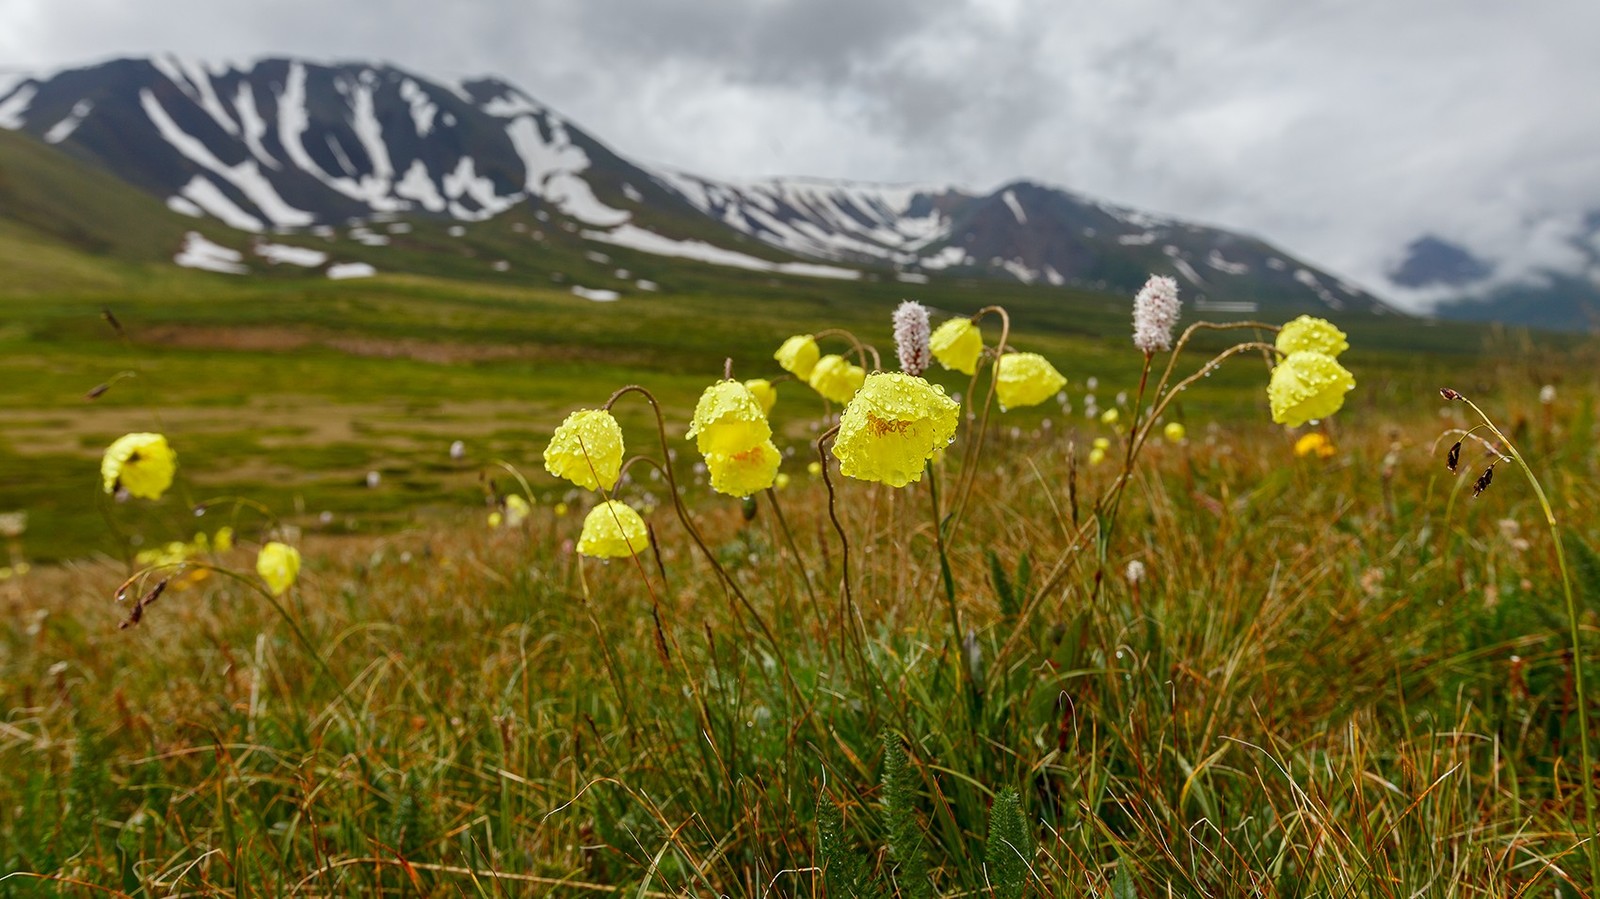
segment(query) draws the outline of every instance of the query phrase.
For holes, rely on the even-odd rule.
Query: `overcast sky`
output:
[[[800,174],[878,181],[925,181],[986,188],[1024,176],[1136,207],[1251,231],[1328,268],[1388,293],[1381,276],[1411,238],[1433,232],[1498,259],[1507,273],[1532,264],[1565,264],[1572,253],[1561,244],[1583,212],[1600,208],[1600,3],[1595,0],[1233,0],[1224,4],[1150,0],[401,0],[358,3],[323,0],[0,0],[0,66],[47,69],[124,54],[169,51],[209,58],[249,58],[271,53],[390,62],[433,77],[501,74],[629,157],[718,177]]]

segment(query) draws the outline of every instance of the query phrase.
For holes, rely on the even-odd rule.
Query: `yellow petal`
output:
[[[999,402],[1002,410],[1036,405],[1055,395],[1068,382],[1044,357],[1034,353],[1010,353],[1001,357],[998,364],[997,391]]]
[[[843,474],[859,479],[875,481],[898,487],[919,480],[929,458],[951,441],[959,422],[959,405],[939,388],[919,377],[893,372],[881,372],[870,375],[841,415],[840,428],[832,449]]]
[[[301,555],[295,548],[281,542],[273,541],[264,545],[259,552],[256,564],[256,570],[266,584],[272,596],[280,596],[292,586],[296,580],[301,566]]]
[[[634,509],[617,500],[611,500],[600,504],[590,511],[584,521],[576,549],[581,554],[597,558],[629,557],[643,551],[648,544],[647,528],[642,518]]]
[[[116,440],[106,451],[102,460],[103,487],[106,493],[114,493],[120,488],[132,496],[156,500],[171,486],[175,472],[176,456],[163,435],[152,433],[130,433]]]
[[[1345,394],[1355,386],[1353,375],[1330,356],[1319,352],[1300,351],[1288,354],[1273,370],[1268,387],[1268,395],[1273,422],[1297,427],[1311,420],[1319,420],[1334,414],[1343,405]]]
[[[611,413],[601,410],[580,410],[570,414],[555,431],[543,455],[546,470],[552,475],[566,479],[583,488],[594,490],[614,484],[619,476],[624,450],[622,430]]]
[[[743,382],[761,406],[763,413],[769,415],[777,400],[777,394],[775,386],[768,379],[754,379]]]
[[[697,404],[692,422],[685,437],[697,439],[698,450],[703,454],[740,452],[770,438],[771,430],[759,401],[743,383],[725,379],[709,387],[703,392]]]
[[[710,453],[705,456],[712,489],[723,494],[738,497],[747,497],[773,486],[781,459],[781,455],[770,439],[748,449],[734,453]]]
[[[811,387],[828,400],[838,403],[847,403],[861,387],[866,377],[865,370],[837,355],[829,355],[821,358],[813,368],[808,382]]]
[[[787,339],[774,354],[774,358],[782,368],[803,380],[808,379],[820,356],[820,351],[813,336],[808,334],[793,336]]]
[[[1283,326],[1276,337],[1275,346],[1281,353],[1288,354],[1301,351],[1318,352],[1334,358],[1348,348],[1347,335],[1327,320],[1306,315],[1302,315]]]
[[[971,375],[975,374],[977,361],[983,350],[982,336],[979,330],[970,319],[952,319],[943,323],[931,334],[929,346],[935,358],[945,368]]]

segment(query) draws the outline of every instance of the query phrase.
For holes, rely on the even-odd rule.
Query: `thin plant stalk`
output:
[[[1580,734],[1581,776],[1585,823],[1590,832],[1583,840],[1590,869],[1591,888],[1600,887],[1600,847],[1593,832],[1595,825],[1595,805],[1585,666],[1579,618],[1570,572],[1565,556],[1560,527],[1541,484],[1515,445],[1472,400],[1454,391],[1442,391],[1447,399],[1459,399],[1471,408],[1500,442],[1509,456],[1518,466],[1531,486],[1545,517],[1546,524],[1552,538],[1562,583],[1573,660],[1577,711]]]
[[[988,313],[996,314],[1001,320],[1001,334],[999,342],[994,349],[990,382],[976,425],[975,432],[969,430],[969,442],[967,450],[964,454],[956,501],[948,523],[949,532],[953,534],[962,518],[976,478],[976,463],[980,456],[987,429],[988,418],[997,390],[999,360],[1006,350],[1010,329],[1009,313],[1002,307],[995,304],[978,310],[970,319],[975,325]]]
[[[664,460],[661,470],[665,473],[668,489],[678,518],[716,574],[752,618],[771,647],[774,656],[783,671],[788,686],[798,695],[798,687],[794,682],[781,644],[765,619],[737,583],[718,561],[689,515],[680,495],[670,459],[670,445],[666,434],[663,415],[658,402],[650,391],[640,385],[627,385],[615,391],[602,408],[608,413],[616,402],[628,393],[638,393],[647,400],[655,414],[657,429]]]

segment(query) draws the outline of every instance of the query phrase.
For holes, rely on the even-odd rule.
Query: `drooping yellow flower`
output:
[[[296,581],[301,565],[301,556],[297,549],[281,542],[273,541],[264,545],[259,552],[256,564],[257,573],[261,576],[272,596],[281,596]]]
[[[769,415],[777,400],[777,394],[775,386],[768,379],[752,379],[744,382],[744,384],[756,398],[762,409],[763,413]]]
[[[813,336],[807,334],[793,336],[787,339],[774,354],[774,358],[782,368],[803,380],[809,379],[813,369],[820,357],[820,350]]]
[[[505,501],[505,522],[508,526],[515,527],[523,523],[531,512],[531,506],[525,498],[518,494],[510,494]]]
[[[1108,425],[1116,423],[1119,419],[1120,415],[1119,410],[1114,407],[1105,410],[1100,416],[1101,422]]]
[[[1319,352],[1299,351],[1288,355],[1273,369],[1268,387],[1268,394],[1273,422],[1296,428],[1308,421],[1325,418],[1341,408],[1345,394],[1355,386],[1353,375],[1330,356]]]
[[[643,551],[648,544],[647,528],[640,514],[621,501],[609,500],[593,508],[585,518],[576,548],[579,553],[596,558],[609,558],[628,557]]]
[[[945,368],[971,375],[975,374],[977,361],[983,350],[982,334],[970,319],[953,319],[945,322],[932,332],[929,342],[929,346],[935,358]]]
[[[1293,450],[1296,457],[1303,457],[1314,454],[1319,458],[1329,458],[1335,455],[1337,451],[1334,445],[1320,432],[1310,432],[1300,437],[1295,444]]]
[[[810,386],[828,400],[838,403],[847,403],[862,386],[866,377],[865,370],[838,355],[827,355],[818,360],[808,380]]]
[[[1174,421],[1166,424],[1163,429],[1163,436],[1169,442],[1177,443],[1183,441],[1186,436],[1186,428],[1182,423]]]
[[[1328,321],[1307,315],[1302,315],[1283,326],[1276,337],[1275,346],[1281,353],[1288,354],[1301,351],[1318,352],[1336,358],[1349,346],[1346,334]]]
[[[750,448],[736,453],[710,453],[706,455],[706,463],[710,476],[710,486],[717,492],[736,497],[747,497],[773,486],[781,459],[781,455],[770,439]]]
[[[1100,464],[1106,458],[1107,450],[1101,447],[1093,447],[1088,456],[1088,464],[1092,466]]]
[[[734,380],[723,380],[705,389],[698,402],[691,425],[685,438],[696,438],[699,451],[703,454],[740,452],[769,439],[771,435],[771,428],[758,400],[744,384]]]
[[[543,455],[546,470],[552,475],[566,479],[583,488],[595,490],[612,485],[619,476],[624,450],[623,436],[620,426],[608,411],[591,409],[572,412],[556,429]]]
[[[959,421],[959,405],[939,388],[919,377],[893,372],[872,373],[844,410],[832,452],[840,461],[841,473],[858,479],[876,481],[898,487],[919,480],[929,458],[952,439]]]
[[[103,487],[106,493],[114,493],[120,489],[135,497],[157,500],[171,485],[175,472],[176,456],[163,435],[154,433],[130,433],[116,440],[106,451],[102,460]]]
[[[1068,382],[1044,357],[1034,353],[1011,353],[1002,356],[997,364],[997,392],[1001,410],[1035,405],[1055,395]]]

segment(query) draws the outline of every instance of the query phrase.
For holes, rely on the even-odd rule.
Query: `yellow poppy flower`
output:
[[[774,358],[782,368],[803,380],[809,379],[813,369],[820,357],[820,351],[813,335],[807,334],[794,336],[787,339],[774,354]]]
[[[1106,458],[1107,450],[1101,447],[1093,447],[1088,456],[1088,464],[1092,466],[1100,464]]]
[[[710,486],[717,492],[736,497],[746,497],[773,486],[781,459],[780,454],[770,439],[750,448],[736,453],[710,453],[706,455],[706,463],[710,476]]]
[[[490,512],[487,518],[487,523],[490,529],[498,529],[503,525],[504,519],[503,513],[499,510],[495,510]]]
[[[753,379],[744,382],[744,384],[756,398],[762,409],[763,413],[769,415],[777,399],[776,387],[767,379]]]
[[[523,496],[516,494],[510,494],[505,501],[505,521],[509,526],[516,527],[526,520],[531,511],[531,506]]]
[[[1103,437],[1098,437],[1093,440],[1092,445],[1094,449],[1107,450],[1111,445],[1110,439]]]
[[[546,470],[552,475],[566,479],[583,488],[594,490],[614,484],[619,476],[624,451],[623,436],[620,426],[609,412],[601,410],[579,410],[570,414],[555,431],[543,455]]]
[[[1288,355],[1273,369],[1267,390],[1273,422],[1294,427],[1332,415],[1342,406],[1345,394],[1356,385],[1352,374],[1326,353],[1299,351]]]
[[[1100,416],[1101,422],[1109,425],[1114,424],[1119,420],[1120,414],[1118,409],[1114,408],[1107,408]]]
[[[1314,454],[1319,458],[1329,458],[1336,454],[1337,450],[1324,434],[1317,432],[1310,432],[1300,437],[1294,445],[1293,452],[1296,457],[1303,457]]]
[[[225,553],[230,551],[234,545],[234,532],[232,527],[228,526],[224,526],[217,531],[212,540],[212,547],[215,553]]]
[[[870,375],[842,414],[838,435],[832,448],[843,474],[858,479],[876,481],[898,487],[919,480],[929,458],[952,439],[959,421],[959,405],[939,388],[918,377],[902,373],[881,372]]]
[[[1302,315],[1281,327],[1275,341],[1275,346],[1281,353],[1288,354],[1301,351],[1317,352],[1336,358],[1349,346],[1346,334],[1328,321],[1307,315]]]
[[[301,556],[297,549],[281,542],[273,541],[264,545],[259,552],[256,564],[257,573],[261,576],[272,596],[282,596],[296,580],[301,567]]]
[[[786,489],[791,484],[791,479],[788,474],[780,472],[776,476],[774,482],[774,486],[780,490]]]
[[[829,355],[821,358],[814,367],[808,380],[809,385],[826,399],[838,403],[847,403],[861,387],[866,377],[865,370],[837,355]]]
[[[759,402],[749,389],[739,381],[723,380],[705,389],[698,401],[691,425],[685,438],[695,438],[701,454],[740,452],[769,439],[771,435],[771,429]]]
[[[581,554],[596,558],[609,558],[628,557],[643,551],[648,544],[647,528],[641,516],[633,509],[621,501],[611,500],[600,504],[589,512],[584,521],[576,549]]]
[[[1009,409],[1035,405],[1055,395],[1068,382],[1044,357],[1034,353],[1010,353],[1001,357],[997,365],[997,394],[1002,411]]]
[[[977,361],[983,349],[981,332],[970,319],[953,319],[945,322],[932,332],[929,342],[929,346],[936,360],[947,369],[958,371],[970,375],[975,374]]]
[[[120,489],[135,497],[157,500],[171,485],[175,472],[176,456],[163,435],[152,433],[130,433],[116,440],[106,451],[102,460],[103,487],[106,493],[114,493]]]
[[[812,477],[821,477],[823,473],[823,468],[820,461],[810,461],[807,466],[807,473]]]

